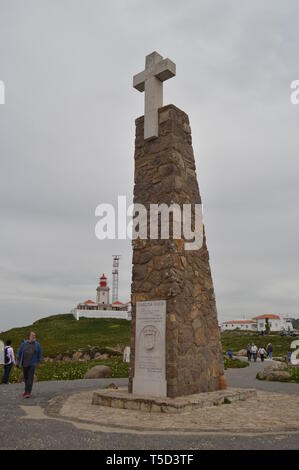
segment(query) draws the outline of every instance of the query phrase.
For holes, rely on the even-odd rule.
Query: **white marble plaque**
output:
[[[133,381],[133,393],[137,394],[157,396],[167,396],[166,369],[166,300],[160,300],[158,301],[145,301],[136,303],[136,334],[135,357],[135,373]]]
[[[1,340],[0,342],[0,364],[2,364],[2,366],[5,362],[5,358],[4,349],[5,347],[3,342]]]

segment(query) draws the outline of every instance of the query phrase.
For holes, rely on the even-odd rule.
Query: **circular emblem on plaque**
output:
[[[149,325],[144,328],[141,333],[144,346],[147,351],[151,351],[155,349],[157,338],[157,336],[159,332],[157,328],[153,326]]]

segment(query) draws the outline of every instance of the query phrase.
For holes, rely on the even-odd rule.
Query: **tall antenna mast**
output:
[[[118,300],[118,291],[119,271],[119,265],[120,255],[113,255],[113,267],[112,276],[113,280],[112,287],[112,303]]]

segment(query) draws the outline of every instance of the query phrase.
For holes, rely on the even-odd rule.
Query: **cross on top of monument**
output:
[[[167,58],[165,60],[161,55],[156,52],[153,52],[146,56],[145,65],[145,70],[139,73],[133,77],[133,87],[139,91],[145,92],[144,129],[144,139],[151,139],[159,137],[158,109],[163,106],[163,81],[164,81],[176,75],[176,64]]]

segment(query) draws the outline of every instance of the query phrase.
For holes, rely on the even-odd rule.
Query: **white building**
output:
[[[222,322],[221,331],[241,330],[244,331],[256,331],[260,332],[262,331],[266,331],[267,327],[267,322],[270,328],[270,331],[274,332],[283,331],[293,331],[292,322],[288,319],[282,319],[279,315],[273,314],[266,314],[254,317],[250,320],[233,320]]]
[[[270,331],[274,332],[283,331],[293,331],[293,329],[292,322],[284,319],[279,316],[280,315],[270,314],[266,314],[252,318],[257,322],[257,329],[259,332],[264,331],[267,329],[267,322],[269,326],[270,327]]]
[[[232,321],[227,321],[222,323],[221,328],[222,331],[233,330],[240,329],[238,330],[249,331],[256,331],[257,327],[256,322],[252,320],[230,320]]]
[[[80,303],[73,309],[72,308],[71,312],[78,321],[81,317],[90,318],[113,318],[131,320],[131,303],[129,302],[125,304],[119,301],[115,301],[111,305],[109,301],[110,295],[110,289],[107,284],[107,277],[103,274],[100,279],[99,285],[96,290],[97,293],[96,302],[89,299],[84,302]]]

